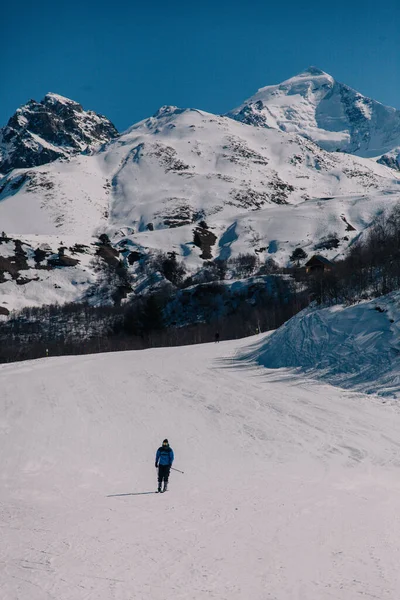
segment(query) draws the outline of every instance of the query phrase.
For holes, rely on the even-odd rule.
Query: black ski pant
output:
[[[163,481],[168,484],[168,480],[171,466],[169,465],[159,465],[158,470],[158,481],[161,486],[162,481]]]

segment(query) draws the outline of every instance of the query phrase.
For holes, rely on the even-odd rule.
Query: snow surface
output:
[[[285,368],[307,373],[308,376],[323,380],[345,388],[396,398],[400,397],[400,292],[395,292],[377,299],[346,307],[340,305],[327,308],[309,307],[288,321],[248,354],[248,359],[254,360],[268,368]]]
[[[17,169],[12,172],[10,183],[18,178],[24,181],[17,191],[6,188],[0,200],[0,228],[8,233],[28,236],[33,234],[44,235],[75,235],[85,242],[101,224],[106,222],[106,213],[108,206],[108,193],[105,187],[106,182],[96,163],[88,156],[81,155],[71,162],[59,160],[44,166],[27,169]]]
[[[127,600],[136,599],[301,600],[358,600],[363,597],[393,600],[400,595],[399,552],[400,519],[399,446],[400,411],[397,404],[319,384],[281,372],[271,372],[241,360],[251,340],[236,342],[80,357],[53,358],[0,366],[0,447],[1,486],[0,491],[0,584],[2,600]],[[156,484],[154,451],[167,435],[176,454],[175,466],[185,473],[171,473],[170,490],[165,496],[152,494]],[[253,340],[263,344],[265,335]]]

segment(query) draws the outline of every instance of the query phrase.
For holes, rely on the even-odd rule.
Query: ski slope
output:
[[[287,372],[268,370],[243,360],[252,345],[264,342],[259,338],[190,347],[74,357],[53,358],[0,366],[0,445],[0,596],[2,600],[190,600],[358,600],[365,597],[394,600],[400,596],[400,508],[399,409],[396,403],[315,383]],[[166,435],[176,454],[175,466],[185,473],[172,472],[168,494],[147,493],[156,489],[155,450]]]

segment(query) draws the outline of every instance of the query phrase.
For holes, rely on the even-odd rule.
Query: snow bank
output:
[[[400,312],[400,293],[396,292],[381,298],[349,307],[338,306],[322,309],[308,308],[291,319],[269,337],[259,346],[244,354],[242,358],[251,359],[268,368],[297,368],[312,376],[342,387],[385,396],[398,396],[400,392],[400,341],[399,334]]]

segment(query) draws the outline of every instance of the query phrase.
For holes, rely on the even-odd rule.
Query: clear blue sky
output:
[[[104,0],[14,1],[6,0],[2,5],[2,40],[0,56],[0,126],[5,124],[17,107],[31,98],[39,100],[50,90],[79,101],[84,107],[105,114],[121,130],[154,113],[159,106],[166,104],[199,108],[220,114],[235,107],[261,87],[282,81],[313,65],[327,71],[337,79],[386,104],[400,108],[400,1],[338,0],[330,2],[307,0],[270,2],[266,0],[243,1],[205,0],[194,2],[179,0],[168,1]]]

